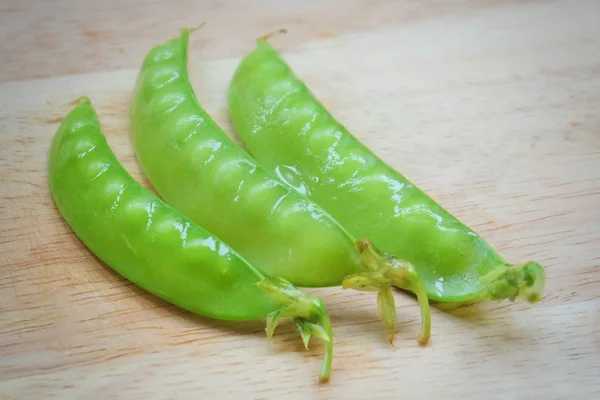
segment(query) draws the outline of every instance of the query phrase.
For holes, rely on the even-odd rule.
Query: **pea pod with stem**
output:
[[[179,36],[156,46],[149,51],[138,75],[130,112],[130,132],[141,168],[160,196],[194,221],[218,235],[254,265],[270,276],[279,276],[298,286],[321,287],[340,285],[344,287],[378,292],[379,309],[391,343],[395,330],[395,308],[390,286],[395,285],[416,292],[421,308],[421,329],[418,340],[424,344],[430,336],[430,316],[428,300],[420,280],[410,263],[382,254],[366,239],[356,240],[328,213],[312,201],[281,182],[227,136],[198,103],[187,74],[188,29],[184,29]]]
[[[326,353],[320,376],[321,380],[329,380],[333,351],[333,340],[330,320],[324,304],[320,298],[304,293],[283,279],[276,277],[267,277],[220,238],[196,224],[136,182],[119,163],[109,147],[101,130],[97,115],[89,99],[84,97],[64,119],[52,141],[49,159],[49,189],[57,208],[73,231],[91,251],[114,270],[142,288],[188,311],[215,319],[242,321],[267,317],[267,333],[270,338],[281,318],[293,318],[306,346],[312,334],[326,341]]]
[[[266,37],[258,38],[256,47],[240,61],[230,84],[228,98],[231,118],[235,129],[253,157],[272,171],[279,172],[279,177],[291,187],[298,188],[337,219],[350,233],[358,237],[367,237],[381,250],[412,263],[423,280],[429,298],[442,302],[457,302],[492,299],[496,300],[520,298],[533,303],[539,301],[545,284],[545,272],[539,263],[531,261],[521,264],[510,264],[478,234],[468,227],[366,147],[327,111],[269,43]]]

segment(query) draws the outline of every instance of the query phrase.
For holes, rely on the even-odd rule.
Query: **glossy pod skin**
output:
[[[88,249],[118,273],[144,289],[182,308],[194,313],[221,320],[250,320],[267,317],[267,332],[270,337],[281,317],[293,317],[306,345],[312,333],[328,341],[326,357],[321,374],[323,381],[329,378],[332,353],[331,327],[325,306],[320,299],[303,293],[282,279],[266,277],[219,238],[197,225],[137,183],[120,164],[110,149],[103,134],[95,111],[88,98],[81,98],[78,105],[65,117],[53,139],[49,159],[49,186],[52,198],[67,223]]]
[[[402,175],[380,159],[334,119],[265,39],[260,38],[255,49],[241,61],[233,77],[228,94],[230,113],[235,129],[250,152],[259,162],[273,171],[285,172],[278,175],[292,187],[302,187],[309,197],[330,213],[354,236],[369,238],[380,250],[411,262],[424,282],[429,298],[442,302],[460,302],[480,299],[514,299],[518,297],[530,302],[539,301],[546,277],[543,268],[533,261],[520,265],[509,265],[484,239],[453,216]]]
[[[254,265],[268,275],[281,277],[298,286],[317,287],[341,285],[345,287],[378,292],[381,313],[391,341],[395,330],[395,310],[390,284],[417,291],[422,311],[422,323],[419,341],[426,342],[431,334],[428,301],[419,278],[410,264],[381,255],[366,241],[357,242],[342,226],[318,205],[281,182],[230,139],[200,106],[187,76],[187,54],[189,30],[183,30],[180,36],[154,47],[146,56],[138,76],[130,114],[130,131],[138,160],[144,172],[160,196],[194,221],[218,235]],[[373,277],[366,286],[364,280]]]

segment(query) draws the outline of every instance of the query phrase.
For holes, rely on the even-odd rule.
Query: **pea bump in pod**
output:
[[[291,188],[303,193],[328,212],[356,238],[368,238],[380,250],[412,264],[422,280],[429,299],[441,302],[458,302],[507,299],[513,302],[517,297],[533,304],[541,299],[546,277],[543,267],[534,261],[511,265],[486,241],[365,146],[327,111],[264,36],[257,40],[256,47],[241,60],[231,81],[228,93],[229,111],[235,130],[252,156]]]
[[[321,299],[303,292],[284,279],[274,276],[267,276],[220,238],[192,221],[180,212],[157,197],[134,180],[120,164],[111,150],[102,132],[98,118],[89,98],[83,97],[65,117],[52,140],[48,169],[51,196],[60,213],[73,232],[92,253],[122,276],[151,293],[188,311],[214,319],[243,321],[266,318],[268,337],[272,335],[281,318],[292,318],[306,346],[311,336],[317,336],[325,341],[325,355],[320,374],[321,381],[329,380],[333,354],[333,338],[331,325],[326,307]]]
[[[233,247],[243,257],[268,276],[278,276],[299,287],[323,287],[338,286],[377,293],[377,304],[390,341],[395,337],[396,313],[391,285],[416,293],[421,311],[421,325],[418,341],[425,344],[429,339],[431,328],[428,298],[418,273],[410,262],[382,253],[363,235],[355,237],[327,211],[299,189],[291,188],[236,144],[213,120],[200,104],[190,83],[187,70],[188,46],[190,30],[184,28],[178,36],[157,45],[148,51],[138,74],[130,109],[129,128],[138,161],[145,175],[162,198],[196,223],[212,232]],[[240,112],[253,112],[253,106],[244,110]]]

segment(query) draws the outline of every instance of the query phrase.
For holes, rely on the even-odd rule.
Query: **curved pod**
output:
[[[334,119],[265,39],[260,38],[255,49],[240,62],[231,82],[228,96],[230,113],[235,129],[250,152],[256,159],[272,171],[287,171],[279,176],[292,187],[302,186],[309,197],[325,209],[356,237],[368,237],[381,250],[411,262],[424,282],[429,298],[439,301],[456,302],[478,299],[513,299],[520,297],[531,302],[539,301],[544,286],[545,274],[542,267],[534,262],[511,266],[480,236],[457,219],[398,172],[384,162],[354,137],[347,129]]]
[[[137,183],[119,163],[110,149],[102,132],[95,112],[88,98],[81,98],[77,106],[65,117],[52,141],[49,162],[49,184],[51,195],[58,209],[71,229],[92,252],[117,272],[142,288],[182,308],[201,315],[222,320],[249,320],[268,317],[267,334],[271,335],[281,317],[293,317],[306,342],[312,332],[328,341],[327,352],[321,375],[322,379],[328,379],[332,353],[331,327],[325,307],[320,299],[303,293],[283,280],[267,278],[218,237],[200,227]]]
[[[392,341],[395,324],[395,313],[390,284],[417,292],[423,314],[420,341],[426,342],[430,333],[430,321],[428,304],[420,281],[410,264],[382,256],[366,241],[360,245],[343,227],[318,205],[281,182],[231,140],[199,105],[187,75],[187,53],[189,30],[183,30],[181,35],[155,47],[147,55],[138,76],[130,114],[130,131],[139,162],[144,172],[161,197],[193,220],[221,237],[254,265],[269,275],[280,276],[298,286],[321,287],[342,284],[346,287],[379,292],[382,315]]]

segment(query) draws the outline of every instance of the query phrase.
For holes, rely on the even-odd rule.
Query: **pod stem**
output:
[[[497,267],[481,278],[486,287],[483,292],[478,298],[482,300],[502,300],[507,299],[514,302],[517,297],[530,303],[536,303],[540,301],[545,284],[546,276],[544,269],[540,264],[531,261],[524,264],[508,264]]]
[[[260,37],[260,39],[265,40],[267,40],[276,35],[281,34],[286,34],[288,33],[286,29],[282,28],[280,28],[280,29],[272,31]]]
[[[292,318],[307,350],[311,336],[319,337],[325,341],[325,357],[321,367],[320,382],[327,382],[330,377],[331,367],[333,356],[333,338],[332,327],[328,313],[324,303],[321,299],[303,292],[282,278],[266,278],[256,283],[263,291],[283,307],[267,315],[266,333],[270,339],[279,323],[283,318]]]
[[[387,331],[389,341],[393,345],[396,323],[396,316],[395,303],[391,287],[393,286],[413,292],[417,297],[421,312],[421,326],[418,338],[419,343],[426,344],[430,338],[431,330],[431,318],[428,298],[423,283],[410,262],[398,259],[393,256],[384,254],[375,248],[369,240],[358,240],[357,245],[366,270],[345,278],[342,284],[343,288],[374,292],[378,292],[378,309]]]

